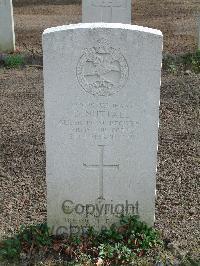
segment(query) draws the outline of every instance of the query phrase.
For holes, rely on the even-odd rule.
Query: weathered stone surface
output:
[[[14,30],[13,13],[12,0],[0,0],[0,52],[10,52],[14,51],[15,47],[15,37]]]
[[[99,22],[114,23],[118,23],[131,24],[131,0],[82,0],[82,22],[86,23],[89,22]]]
[[[98,230],[103,226],[108,226],[118,219],[120,214],[139,214],[142,219],[152,226],[154,220],[154,216],[158,131],[160,83],[162,40],[162,35],[160,31],[131,25],[97,23],[91,24],[81,24],[58,27],[45,30],[43,37],[46,132],[47,171],[48,203],[48,223],[53,229],[54,234],[64,232],[70,233],[80,232],[90,225],[94,225]]]
[[[200,51],[200,14],[199,12],[197,19],[197,26],[198,34],[197,32],[198,40],[198,48]]]

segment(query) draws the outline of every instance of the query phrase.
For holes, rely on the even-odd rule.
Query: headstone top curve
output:
[[[114,29],[120,29],[129,30],[147,33],[156,35],[161,36],[163,36],[162,32],[159,30],[141,26],[135,25],[126,24],[118,23],[106,23],[100,22],[102,23],[84,23],[65,25],[56,27],[46,28],[48,29],[44,30],[43,35],[44,35],[60,31],[72,30],[79,29],[95,29],[99,28]]]

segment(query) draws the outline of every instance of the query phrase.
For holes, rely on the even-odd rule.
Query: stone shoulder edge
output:
[[[162,37],[163,37],[163,35],[161,31],[159,30],[141,26],[135,25],[126,24],[118,23],[80,23],[78,24],[72,24],[55,27],[47,28],[43,33],[43,37],[54,33],[63,31],[79,29],[90,29],[101,28],[118,29],[122,29],[135,31],[152,34],[155,35]]]

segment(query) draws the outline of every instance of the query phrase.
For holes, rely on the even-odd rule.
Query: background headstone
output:
[[[15,37],[14,30],[13,13],[12,0],[0,0],[0,52],[13,52],[15,48]]]
[[[162,35],[160,31],[131,25],[98,23],[92,24],[81,24],[58,27],[45,30],[43,37],[44,66],[45,104],[45,113],[47,169],[48,224],[53,228],[54,233],[60,233],[64,231],[68,233],[79,232],[92,225],[99,229],[103,226],[108,226],[118,219],[120,214],[139,214],[141,219],[152,225],[154,221],[155,196],[158,132],[160,84],[162,53]]]
[[[199,12],[197,19],[197,28],[198,34],[197,32],[198,36],[198,48],[200,51],[200,14]]]
[[[101,22],[114,23],[118,23],[131,24],[131,0],[82,0],[82,22],[86,23],[89,22]]]

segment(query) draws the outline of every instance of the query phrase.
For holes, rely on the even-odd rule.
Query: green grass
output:
[[[21,252],[26,250],[30,250],[30,248],[38,249],[43,246],[49,246],[51,243],[51,239],[50,237],[48,228],[46,224],[42,224],[38,225],[32,225],[28,227],[21,227],[17,235],[2,241],[0,244],[0,258],[1,260],[14,261],[19,261],[20,259],[20,254]]]
[[[13,265],[23,265],[23,259],[31,265],[47,265],[43,263],[48,256],[52,256],[52,261],[48,262],[49,266],[60,265],[93,266],[97,265],[108,266],[127,265],[144,266],[157,265],[167,266],[168,265],[174,265],[175,258],[169,250],[164,249],[164,245],[160,238],[159,233],[154,229],[141,222],[137,216],[121,217],[119,224],[113,224],[110,228],[105,229],[100,232],[95,231],[91,226],[85,235],[61,236],[50,236],[50,231],[46,224],[34,225],[20,228],[19,232],[14,236],[0,242],[0,265],[11,265],[8,263],[15,263]],[[200,266],[200,261],[192,259],[188,255],[180,261],[182,266]],[[40,253],[39,262],[37,257]]]
[[[24,65],[25,63],[24,57],[22,55],[18,54],[10,54],[12,55],[7,55],[4,60],[4,63],[5,67],[10,68],[18,68]]]
[[[104,261],[104,265],[133,265],[137,259],[143,257],[149,250],[153,249],[158,245],[162,245],[158,234],[155,230],[139,220],[137,216],[129,216],[127,217],[122,217],[119,223],[112,225],[109,229],[105,229],[100,232],[95,231],[92,226],[84,236],[74,235],[69,237],[63,236],[52,236],[49,234],[49,230],[46,224],[26,227],[21,228],[15,236],[5,240],[0,243],[0,257],[1,261],[20,262],[21,259],[20,254],[29,254],[30,250],[35,254],[44,248],[51,254],[59,253],[63,260],[73,263],[78,263],[81,265],[95,265],[100,258]]]
[[[180,71],[185,71],[189,70],[197,74],[200,73],[200,50],[198,50],[194,53],[188,53],[181,55],[174,57],[176,56],[167,56],[163,61],[163,69],[166,70],[171,73],[176,74]]]

